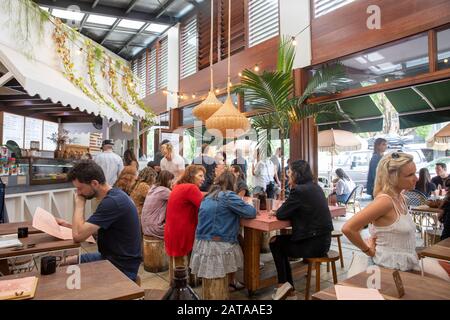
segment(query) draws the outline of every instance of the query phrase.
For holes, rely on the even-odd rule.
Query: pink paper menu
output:
[[[337,300],[384,300],[383,296],[380,293],[377,289],[362,288],[347,286],[339,285],[335,285],[334,287],[336,294]]]
[[[57,238],[64,240],[69,240],[73,239],[72,233],[72,229],[62,226],[60,226],[53,215],[42,208],[38,207],[35,211],[33,218],[32,226],[37,229]],[[95,243],[94,237],[90,236],[86,241],[91,243]]]

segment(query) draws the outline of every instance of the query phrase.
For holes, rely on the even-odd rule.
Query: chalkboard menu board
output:
[[[42,150],[49,151],[54,151],[56,148],[56,143],[50,140],[53,134],[54,135],[58,133],[58,123],[46,121],[44,121],[43,124],[43,141]]]
[[[24,146],[24,117],[19,115],[12,114],[4,112],[3,115],[3,126],[2,143],[5,144],[9,140],[14,140],[22,149]]]
[[[43,121],[43,120],[26,117],[25,120],[25,144],[24,148],[26,149],[30,149],[30,141],[38,141],[41,147],[42,145]]]

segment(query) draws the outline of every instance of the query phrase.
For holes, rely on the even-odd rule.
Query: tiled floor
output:
[[[169,289],[169,276],[168,271],[157,273],[152,273],[145,271],[142,264],[138,273],[141,279],[141,286],[145,289],[150,289],[165,290]],[[349,266],[351,265],[353,254],[360,250],[354,247],[344,235],[341,239],[344,259],[344,268],[340,267],[339,260],[336,265],[338,281],[346,279]],[[230,293],[230,298],[234,300],[270,300],[275,286],[257,290],[253,296],[248,297],[246,289]],[[306,276],[294,278],[294,282],[297,294],[297,298],[302,300],[305,299]],[[321,290],[333,285],[332,272],[326,272],[326,265],[321,266]],[[343,225],[353,214],[348,212],[347,217],[341,217],[333,220],[335,230],[341,230]],[[261,261],[264,262],[264,268],[270,268],[273,261],[271,253],[261,254]],[[315,293],[315,272],[313,272],[311,283],[310,294]],[[338,251],[336,240],[333,240],[330,250]],[[97,249],[94,245],[89,247],[83,247],[88,253]],[[193,288],[201,297],[201,285]],[[368,231],[363,229],[363,237],[368,237]],[[422,246],[422,242],[418,234],[418,246]],[[368,204],[367,200],[363,205]]]

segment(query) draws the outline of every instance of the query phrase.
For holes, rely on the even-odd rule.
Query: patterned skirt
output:
[[[208,279],[221,278],[225,277],[229,273],[235,272],[243,266],[243,255],[242,250],[238,243],[234,243],[203,240],[195,240],[191,255],[190,266],[191,272],[199,277]]]

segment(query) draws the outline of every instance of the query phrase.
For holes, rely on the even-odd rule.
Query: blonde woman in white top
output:
[[[395,152],[384,156],[378,164],[374,190],[374,201],[353,217],[343,226],[342,231],[352,243],[373,260],[373,263],[382,267],[404,271],[420,271],[420,265],[415,246],[416,237],[415,233],[416,227],[408,211],[405,198],[403,194],[403,190],[413,190],[417,181],[415,164],[411,155],[400,152]],[[450,281],[448,274],[439,264],[436,260],[427,258],[423,262],[425,272],[441,278]],[[360,232],[369,223],[371,236],[367,242],[362,239]]]

